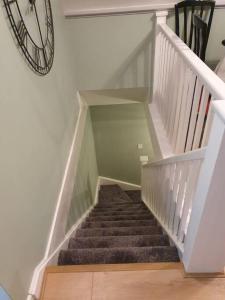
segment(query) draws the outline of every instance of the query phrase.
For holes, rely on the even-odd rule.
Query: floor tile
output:
[[[92,293],[92,289],[93,273],[52,273],[48,274],[45,291],[43,300],[91,300]]]

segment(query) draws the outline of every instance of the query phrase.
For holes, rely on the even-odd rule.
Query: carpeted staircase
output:
[[[99,201],[80,228],[76,232],[75,237],[70,239],[69,243],[68,250],[62,250],[59,255],[58,264],[61,265],[87,264],[107,264],[157,262],[174,262],[179,261],[177,250],[174,246],[170,246],[168,236],[163,233],[162,228],[158,225],[156,220],[141,199],[140,191],[128,191],[124,192],[118,185],[109,185],[107,186],[101,186],[99,193]]]

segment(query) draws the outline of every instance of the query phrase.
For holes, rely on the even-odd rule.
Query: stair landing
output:
[[[67,266],[62,266],[48,267],[46,270],[42,292],[40,300],[60,300],[64,299],[71,300],[77,299],[82,300],[139,300],[137,299],[147,300],[151,299],[158,300],[174,300],[178,299],[187,300],[193,299],[204,300],[211,300],[215,299],[220,300],[224,299],[225,291],[225,278],[192,278],[186,277],[181,263],[156,263],[152,264],[136,264],[110,265],[105,265]]]

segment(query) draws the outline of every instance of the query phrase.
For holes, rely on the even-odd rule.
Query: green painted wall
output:
[[[27,66],[16,47],[14,42],[1,6],[0,11],[0,47],[1,51],[0,60],[0,80],[1,84],[0,93],[0,242],[1,246],[0,255],[0,283],[7,290],[14,300],[25,300],[34,268],[40,262],[43,257],[58,196],[73,135],[78,113],[78,102],[76,98],[76,90],[75,69],[71,60],[72,54],[72,46],[69,40],[73,30],[61,14],[59,0],[53,0],[52,4],[55,28],[55,58],[53,68],[49,75],[42,77],[36,75]]]
[[[141,172],[139,157],[141,155],[148,155],[150,160],[152,160],[154,156],[146,122],[144,104],[142,103],[136,103],[134,104],[108,105],[104,106],[97,106],[91,107],[91,115],[93,126],[99,175],[136,184],[140,184],[140,170]],[[140,143],[143,144],[143,149],[139,150],[136,145]]]
[[[94,140],[90,111],[88,110],[85,127],[83,139],[80,154],[79,162],[78,164],[76,181],[74,187],[72,200],[69,214],[68,218],[67,229],[69,230],[71,227],[82,215],[90,206],[94,201],[95,195],[98,176],[98,173],[96,157]]]

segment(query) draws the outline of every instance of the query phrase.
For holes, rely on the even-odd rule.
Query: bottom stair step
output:
[[[62,250],[59,255],[58,265],[96,264],[106,264],[129,263],[141,263],[164,262],[175,262],[180,261],[175,247],[167,246],[160,246],[158,247],[146,247],[138,248],[140,247],[120,248],[114,248],[110,249],[106,248],[82,249],[70,250]]]
[[[169,240],[167,236],[165,235],[138,235],[136,236],[109,236],[101,237],[73,238],[70,239],[68,248],[71,249],[75,249],[96,248],[107,248],[130,247],[139,247],[162,246],[169,246]]]

